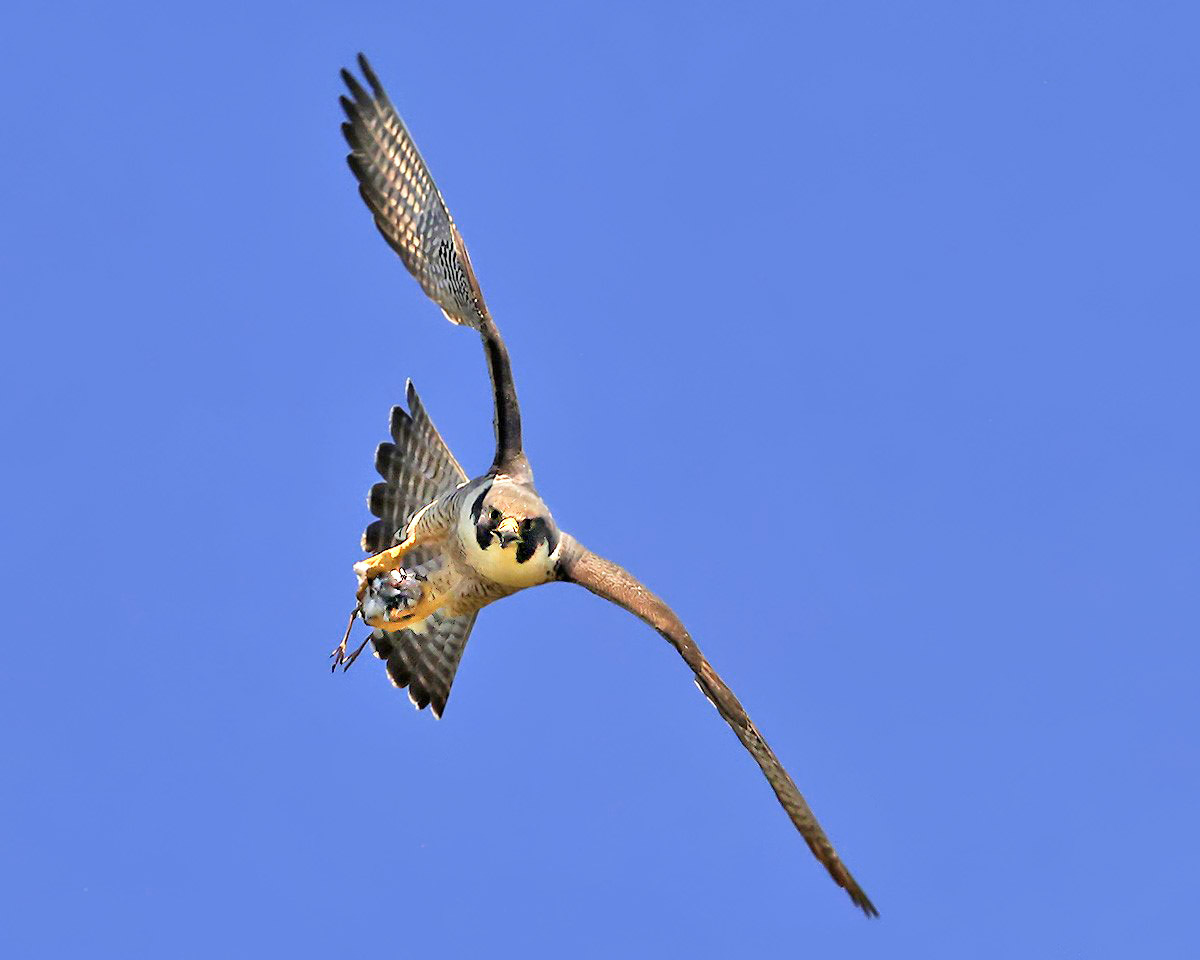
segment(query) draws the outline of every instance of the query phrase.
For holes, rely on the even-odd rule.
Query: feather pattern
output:
[[[352,98],[342,97],[340,101],[348,120],[341,128],[352,151],[347,160],[360,184],[360,192],[385,240],[397,253],[429,297],[437,303],[451,322],[482,330],[490,318],[464,244],[445,203],[409,133],[365,58],[359,55],[359,66],[371,90],[370,94],[348,70],[341,73]]]
[[[411,381],[406,384],[407,411],[397,405],[391,410],[390,424],[392,442],[380,444],[376,457],[376,469],[383,480],[372,487],[368,500],[369,509],[378,519],[366,528],[361,542],[365,551],[373,555],[394,544],[414,513],[468,480],[465,474],[428,415]],[[416,629],[393,631],[374,630],[370,636],[377,657],[386,661],[389,678],[398,687],[408,686],[410,698],[420,709],[432,703],[434,714],[442,716],[453,680],[475,620],[475,613],[449,617],[438,611]],[[408,565],[415,568],[434,558],[425,548],[415,548],[408,557]]]
[[[348,70],[341,73],[350,95],[339,98],[347,119],[341,130],[352,151],[346,159],[359,184],[359,192],[371,212],[377,228],[427,294],[451,322],[478,330],[481,336],[492,382],[495,406],[496,455],[494,465],[497,472],[526,479],[532,476],[522,448],[520,413],[507,348],[486,307],[465,243],[413,140],[364,55],[357,60],[370,92]]]
[[[486,307],[461,235],[415,144],[364,56],[357,61],[370,92],[348,70],[341,73],[351,96],[340,99],[348,121],[341,127],[351,150],[347,160],[380,233],[451,322],[478,330],[485,350],[495,401],[496,456],[491,470],[477,483],[532,485],[532,472],[523,451],[519,408],[507,349]],[[423,409],[410,383],[408,387],[408,413],[397,407],[392,411],[392,441],[379,446],[375,463],[383,481],[373,487],[368,502],[376,519],[363,534],[363,548],[375,554],[398,542],[418,511],[424,510],[412,528],[441,528],[441,547],[421,538],[403,557],[405,566],[430,570],[431,577],[459,577],[454,599],[412,628],[391,632],[375,630],[370,637],[394,684],[408,688],[413,703],[441,715],[479,607],[532,584],[505,585],[494,571],[459,568],[472,541],[452,534],[465,501],[483,487],[463,486],[467,479]],[[760,767],[784,809],[816,857],[866,914],[877,915],[875,907],[848,871],[799,790],[735,696],[715,672],[671,609],[620,567],[592,553],[564,533],[557,552],[546,559],[549,575],[577,584],[631,612],[653,627],[674,647],[694,673],[697,684]]]
[[[368,508],[378,520],[367,526],[362,539],[363,549],[370,554],[378,553],[394,543],[410,517],[418,510],[466,481],[467,475],[454,457],[429,417],[412,383],[408,380],[406,387],[407,412],[400,405],[392,408],[390,419],[391,442],[381,443],[377,449],[375,467],[383,481],[372,486],[368,499]]]
[[[422,625],[421,629],[390,632],[375,629],[371,635],[376,657],[385,660],[389,678],[397,688],[408,687],[410,699],[419,710],[431,704],[434,715],[440,718],[443,714],[454,678],[477,613],[452,618],[435,611]]]

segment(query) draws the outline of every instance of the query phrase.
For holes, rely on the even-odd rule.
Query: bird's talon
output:
[[[336,672],[338,665],[345,663],[347,667],[358,655],[366,641],[347,659],[347,647],[352,629],[355,622],[362,614],[362,608],[360,603],[353,609],[344,635],[338,646],[331,652],[330,657],[333,661],[330,672]]]

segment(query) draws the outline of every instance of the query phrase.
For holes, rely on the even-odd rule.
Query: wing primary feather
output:
[[[366,527],[361,539],[362,550],[368,554],[379,553],[389,546],[388,534],[389,526],[382,520],[375,520]]]
[[[386,479],[391,475],[393,454],[396,449],[396,445],[385,441],[380,443],[377,447],[375,456],[374,465],[377,473]]]
[[[363,109],[373,109],[373,105],[370,97],[354,75],[348,69],[342,68],[340,71],[341,78],[351,93],[356,104]]]
[[[359,67],[372,89],[376,98],[386,103],[389,102],[386,94],[377,76],[370,65],[364,53],[359,52],[356,59]]]

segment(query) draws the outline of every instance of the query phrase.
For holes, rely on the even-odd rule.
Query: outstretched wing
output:
[[[877,910],[846,868],[796,785],[757,729],[738,700],[707,661],[678,618],[667,605],[622,568],[589,551],[570,536],[563,534],[559,579],[578,584],[633,613],[660,633],[679,653],[695,674],[696,683],[717,709],[761,768],[781,804],[817,859],[823,864],[833,878],[868,916],[878,916]]]
[[[365,57],[360,54],[357,62],[370,89],[369,93],[347,69],[340,72],[352,96],[339,99],[348,120],[341,128],[351,150],[347,160],[359,183],[360,193],[372,213],[378,229],[422,287],[451,322],[473,328],[481,333],[493,384],[497,446],[495,466],[501,472],[517,475],[529,469],[522,453],[520,416],[507,350],[487,309],[463,240],[415,144]]]
[[[368,500],[369,508],[377,518],[363,533],[362,544],[367,553],[375,554],[391,546],[413,513],[467,480],[467,476],[432,423],[410,380],[406,388],[407,411],[398,406],[391,410],[390,425],[392,442],[381,443],[376,452],[376,468],[383,480],[372,487]],[[432,703],[434,715],[441,716],[476,615],[444,617],[439,611],[424,622],[419,630],[372,631],[371,638],[377,658],[385,660],[389,677],[396,686],[409,688],[410,699],[421,709]],[[419,547],[409,557],[414,567],[428,559]]]

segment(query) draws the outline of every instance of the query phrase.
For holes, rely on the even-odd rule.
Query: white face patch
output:
[[[456,531],[467,560],[481,577],[509,587],[522,588],[542,584],[554,578],[555,558],[551,557],[548,546],[544,541],[539,543],[533,555],[523,562],[517,562],[517,552],[521,541],[514,541],[503,547],[497,539],[493,538],[486,548],[481,548],[477,539],[475,519],[471,515],[472,502],[467,501],[461,510]]]

